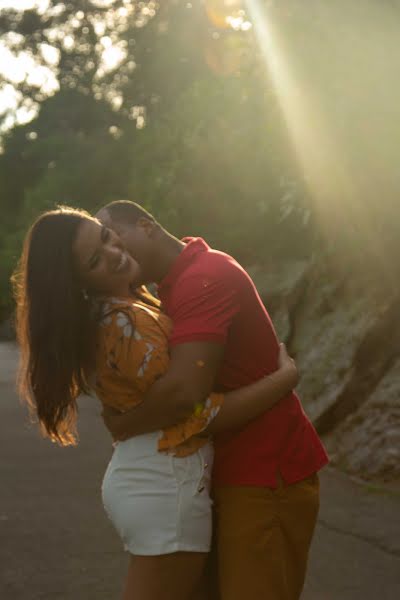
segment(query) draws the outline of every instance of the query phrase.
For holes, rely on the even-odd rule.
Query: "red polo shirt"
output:
[[[225,344],[225,352],[222,366],[217,377],[215,391],[227,391],[247,385],[276,370],[279,346],[273,325],[252,281],[242,267],[230,256],[212,249],[200,238],[185,238],[187,244],[160,285],[159,292],[164,309],[174,322],[170,341],[171,345],[199,341],[213,341]],[[296,394],[291,393],[271,410],[255,420],[239,432],[219,435],[215,443],[214,482],[218,485],[246,485],[276,487],[278,470],[285,482],[292,483],[304,479],[322,468],[328,461],[327,455],[311,423],[305,414]]]

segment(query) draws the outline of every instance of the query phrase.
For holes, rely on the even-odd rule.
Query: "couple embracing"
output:
[[[63,207],[40,215],[27,235],[18,271],[14,277],[17,306],[17,332],[21,349],[20,388],[46,435],[63,445],[76,442],[77,396],[94,391],[103,405],[103,420],[115,439],[113,455],[105,473],[102,490],[104,506],[131,557],[123,600],[207,600],[215,597],[224,600],[298,600],[303,587],[309,549],[316,522],[319,503],[318,471],[327,463],[327,455],[294,390],[298,373],[284,346],[279,344],[272,323],[250,277],[232,257],[212,249],[201,238],[176,239],[139,205],[128,201],[116,201],[101,209],[94,218],[84,211]],[[216,565],[217,576],[206,579],[206,562]],[[144,285],[158,283],[158,298],[152,296]],[[208,559],[214,529],[213,560]]]

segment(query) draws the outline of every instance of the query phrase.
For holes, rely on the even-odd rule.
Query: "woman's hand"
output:
[[[280,343],[280,349],[279,353],[278,362],[279,370],[285,370],[290,377],[290,381],[294,381],[292,387],[295,388],[299,381],[299,374],[295,362],[289,355],[287,351],[286,345],[284,343]]]

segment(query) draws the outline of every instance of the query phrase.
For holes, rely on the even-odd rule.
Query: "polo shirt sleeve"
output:
[[[186,278],[180,282],[178,296],[175,300],[173,310],[169,312],[174,325],[170,338],[170,345],[172,346],[184,343],[199,341],[209,341],[225,344],[229,329],[235,316],[239,310],[239,303],[237,290],[226,280],[199,274],[198,275]]]

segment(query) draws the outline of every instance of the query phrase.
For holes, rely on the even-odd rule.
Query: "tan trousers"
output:
[[[316,474],[304,481],[290,485],[284,485],[281,481],[277,489],[257,487],[221,487],[214,490],[216,506],[219,584],[221,600],[299,600],[304,583],[309,549],[315,527],[319,506],[319,480]]]

